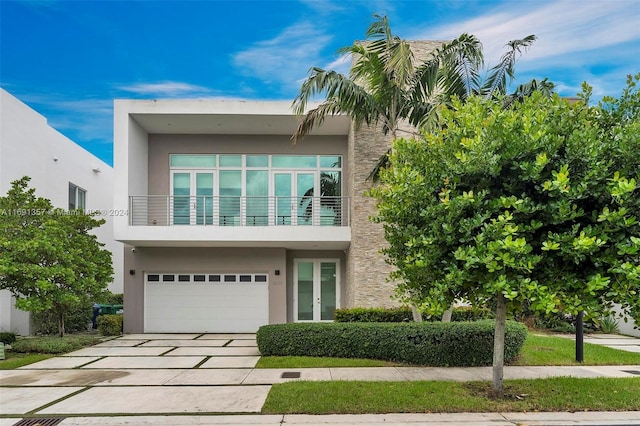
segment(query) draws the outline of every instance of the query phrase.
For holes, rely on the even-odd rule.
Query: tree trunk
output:
[[[420,312],[417,307],[413,304],[412,303],[411,307],[413,319],[414,322],[421,322],[423,321],[422,316]]]
[[[452,304],[449,309],[448,309],[443,313],[441,321],[444,322],[451,322],[453,309],[453,304]]]
[[[497,297],[496,318],[495,322],[494,341],[493,368],[493,387],[492,392],[493,396],[502,398],[504,396],[503,383],[504,355],[504,342],[505,334],[506,312],[506,305],[504,295],[500,292]]]
[[[64,313],[59,313],[58,319],[59,337],[64,337],[65,332],[64,317]]]

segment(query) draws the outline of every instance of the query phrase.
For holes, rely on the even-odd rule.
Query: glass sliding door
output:
[[[172,194],[173,196],[170,210],[171,214],[171,219],[170,223],[174,225],[209,225],[213,223],[213,202],[214,178],[213,173],[207,173],[187,171],[174,171],[172,174]]]
[[[276,198],[276,225],[311,225],[314,223],[316,174],[303,172],[279,172],[274,174],[274,194]]]
[[[173,189],[172,224],[177,225],[189,225],[190,223],[191,204],[190,200],[191,190],[191,173],[180,173],[174,172],[172,178]]]
[[[312,225],[314,221],[315,202],[314,198],[315,194],[315,173],[296,173],[296,196],[297,212],[296,225]]]
[[[269,193],[268,170],[260,170],[250,171],[246,171],[246,207],[245,222],[246,226],[265,226],[269,225],[269,201],[268,197]]]
[[[242,172],[239,170],[225,170],[219,172],[219,193],[220,197],[219,206],[219,224],[222,226],[241,226],[241,218],[240,214],[241,206],[242,184]]]
[[[212,173],[196,173],[196,224],[201,225],[209,225],[213,224],[213,192],[214,188],[213,175]]]
[[[315,260],[297,259],[294,263],[294,299],[295,321],[333,321],[335,309],[340,306],[339,261],[331,259],[319,259]]]

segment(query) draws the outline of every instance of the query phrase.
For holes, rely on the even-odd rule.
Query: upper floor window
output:
[[[78,209],[86,210],[86,190],[83,189],[69,182],[69,210],[73,210]]]

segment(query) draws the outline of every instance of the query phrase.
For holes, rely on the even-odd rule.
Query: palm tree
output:
[[[305,137],[315,127],[321,125],[326,116],[344,114],[350,117],[357,129],[364,124],[374,127],[380,126],[384,134],[389,134],[395,140],[401,123],[405,122],[417,129],[429,129],[437,123],[437,114],[440,107],[451,103],[454,97],[464,100],[475,93],[489,98],[505,93],[508,82],[514,77],[514,68],[517,57],[536,40],[533,34],[519,40],[509,41],[507,50],[497,65],[490,69],[485,81],[480,76],[484,63],[482,46],[477,37],[465,33],[435,50],[421,63],[415,58],[409,42],[393,34],[386,16],[374,15],[374,20],[366,32],[366,40],[338,50],[341,55],[352,55],[353,61],[349,76],[330,70],[313,67],[293,102],[292,108],[302,119],[292,137],[293,145]],[[381,169],[389,164],[389,151],[378,160],[369,177],[375,179]],[[306,112],[308,100],[318,94],[326,94],[326,99],[315,108]],[[412,306],[414,320],[418,321],[422,318],[416,307]]]
[[[497,65],[489,70],[488,77],[483,80],[480,76],[484,62],[481,42],[474,36],[466,33],[436,49],[422,63],[416,60],[408,42],[393,34],[386,16],[374,15],[375,19],[366,32],[366,40],[337,50],[342,55],[351,55],[354,59],[349,76],[330,70],[313,67],[293,102],[292,109],[303,118],[292,137],[294,145],[315,127],[321,124],[326,116],[346,113],[353,121],[355,126],[381,126],[383,132],[395,139],[401,122],[405,122],[416,128],[427,130],[437,122],[437,112],[441,106],[450,104],[454,97],[464,100],[475,94],[490,97],[505,93],[508,81],[514,78],[514,66],[518,55],[535,41],[536,37],[532,35],[507,43],[508,49]],[[326,99],[317,107],[306,112],[308,100],[318,94],[326,93]],[[369,177],[375,178],[381,168],[388,164],[388,154],[380,159]]]

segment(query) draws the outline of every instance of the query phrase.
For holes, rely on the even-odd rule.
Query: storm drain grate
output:
[[[281,378],[299,378],[301,377],[301,373],[299,372],[283,372],[281,376]]]
[[[640,375],[640,370],[620,370],[623,372],[635,375]]]
[[[23,419],[13,425],[14,426],[55,426],[60,424],[66,418],[31,418],[29,419]]]

